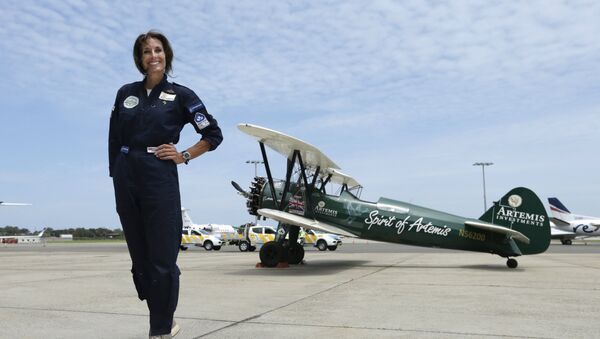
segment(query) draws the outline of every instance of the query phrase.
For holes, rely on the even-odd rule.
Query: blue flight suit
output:
[[[170,143],[177,144],[184,124],[191,123],[202,138],[210,143],[212,152],[221,142],[223,137],[217,122],[207,111],[202,102],[191,89],[167,81],[166,75],[161,82],[153,88],[148,96],[143,80],[125,85],[118,91],[110,120],[109,143],[109,171],[114,183],[116,205],[132,261],[133,280],[140,300],[146,299],[150,313],[150,335],[156,335],[170,333],[173,316],[178,300],[180,271],[176,264],[182,233],[182,221],[177,166],[172,160],[160,160],[146,148]]]

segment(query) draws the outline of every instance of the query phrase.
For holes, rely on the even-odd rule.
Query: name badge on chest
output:
[[[161,92],[159,96],[160,101],[161,100],[168,101],[174,101],[176,96],[176,94],[172,94],[164,92]]]

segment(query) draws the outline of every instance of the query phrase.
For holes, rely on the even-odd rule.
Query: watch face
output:
[[[184,159],[189,160],[191,158],[191,154],[190,156],[189,152],[185,151],[181,153],[183,154],[182,155]]]

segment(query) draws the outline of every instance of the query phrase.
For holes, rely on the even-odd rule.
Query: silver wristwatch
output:
[[[184,160],[184,163],[187,165],[191,159],[191,155],[187,150],[182,152],[181,153]]]

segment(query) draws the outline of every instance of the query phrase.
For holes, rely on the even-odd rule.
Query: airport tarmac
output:
[[[307,338],[311,337],[350,338],[390,337],[395,338],[599,338],[596,317],[600,303],[600,242],[586,245],[579,243],[569,246],[553,244],[545,254],[520,257],[518,269],[508,269],[503,258],[487,254],[423,248],[390,244],[368,243],[345,244],[335,252],[306,249],[306,264],[283,269],[257,269],[258,252],[238,252],[235,247],[225,247],[219,252],[195,248],[180,253],[181,289],[176,318],[183,331],[175,338]],[[0,338],[146,338],[148,331],[147,305],[137,299],[129,271],[130,260],[124,243],[49,244],[0,246]]]

